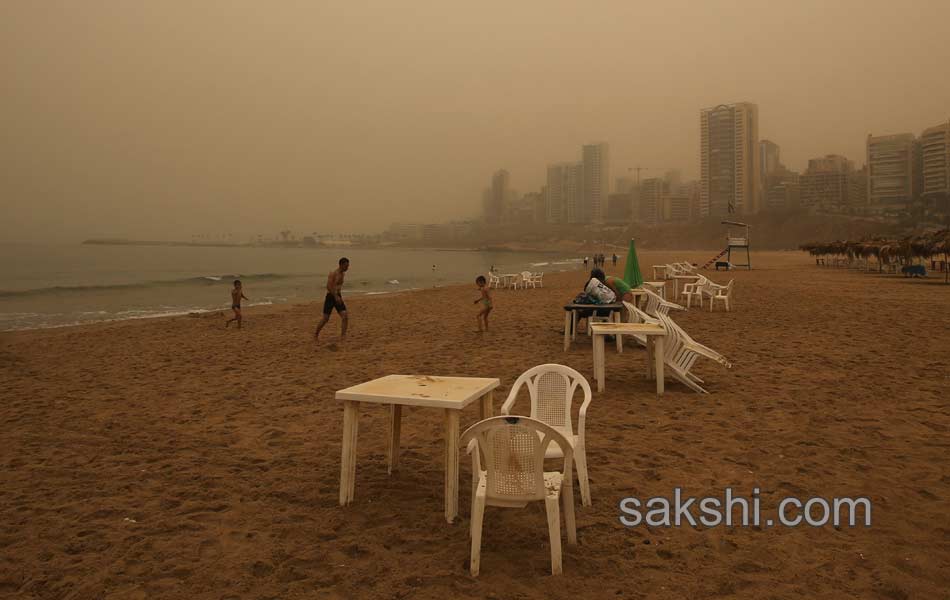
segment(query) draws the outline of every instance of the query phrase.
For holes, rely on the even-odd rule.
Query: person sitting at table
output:
[[[609,286],[605,280],[606,277],[602,269],[596,268],[591,271],[589,280],[585,285],[585,293],[598,304],[609,304],[617,301],[617,292]]]
[[[595,277],[613,291],[618,301],[624,301],[634,303],[634,297],[632,293],[632,287],[622,278],[614,276],[606,276],[602,269],[595,269],[592,273],[592,277]]]
[[[600,269],[593,269],[584,287],[584,292],[593,309],[585,310],[581,310],[577,312],[578,321],[589,318],[593,315],[601,317],[609,317],[611,313],[611,309],[601,309],[593,308],[600,304],[611,304],[616,302],[616,294],[596,276],[598,272],[602,273]]]

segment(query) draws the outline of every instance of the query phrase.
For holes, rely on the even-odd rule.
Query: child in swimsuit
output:
[[[242,284],[240,280],[234,280],[234,286],[231,292],[232,300],[232,305],[231,307],[234,313],[234,317],[230,319],[226,322],[226,328],[228,328],[231,322],[236,321],[238,330],[242,328],[241,299],[250,300],[243,295]]]
[[[486,278],[480,275],[476,279],[476,284],[480,291],[480,297],[475,300],[474,304],[482,304],[481,308],[476,318],[478,323],[479,332],[483,331],[482,325],[484,321],[484,331],[488,331],[488,316],[493,307],[491,297],[486,284]]]

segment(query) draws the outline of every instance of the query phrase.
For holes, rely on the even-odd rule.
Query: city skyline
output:
[[[664,172],[663,177],[640,178],[641,167],[628,169],[628,173],[615,179],[596,204],[590,196],[592,165],[596,163],[598,181],[610,182],[609,143],[583,144],[581,161],[548,164],[546,182],[539,192],[529,192],[544,203],[535,222],[558,223],[656,223],[733,215],[748,215],[777,210],[804,209],[851,214],[895,215],[917,209],[945,218],[950,212],[950,119],[923,130],[919,136],[913,133],[866,135],[863,166],[856,168],[857,161],[832,152],[808,159],[807,167],[800,171],[788,168],[781,159],[781,144],[759,137],[758,105],[751,101],[711,106],[700,111],[700,178],[683,184],[681,168],[644,169]],[[487,222],[498,222],[486,207],[482,218]],[[508,205],[523,203],[514,192]]]
[[[546,181],[546,165],[572,158],[580,146],[600,139],[609,143],[611,180],[637,166],[681,170],[685,179],[698,178],[700,138],[695,116],[702,107],[747,100],[759,105],[760,137],[779,143],[786,166],[801,171],[812,157],[838,153],[860,163],[867,134],[920,132],[950,117],[950,79],[927,75],[945,71],[949,53],[944,32],[932,26],[950,18],[948,3],[922,0],[911,9],[885,1],[799,2],[783,7],[780,20],[758,2],[603,2],[594,10],[535,2],[462,6],[417,2],[412,7],[344,4],[292,5],[278,11],[250,1],[237,0],[221,10],[164,3],[133,5],[112,0],[46,7],[21,0],[0,3],[0,75],[9,85],[0,122],[4,134],[0,152],[0,242],[32,239],[77,240],[89,237],[186,238],[201,231],[278,231],[287,227],[373,232],[396,219],[435,222],[478,216],[484,184],[499,167],[511,172],[511,189],[538,190]],[[480,43],[490,30],[492,44]]]

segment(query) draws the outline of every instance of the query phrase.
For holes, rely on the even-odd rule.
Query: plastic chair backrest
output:
[[[472,460],[486,472],[487,494],[494,498],[515,501],[529,501],[545,499],[546,494],[544,479],[544,457],[549,444],[556,443],[564,453],[564,477],[571,477],[572,448],[563,434],[552,427],[536,419],[518,416],[500,416],[486,419],[475,424],[462,434],[459,445],[463,447],[475,439],[477,456]]]
[[[517,379],[512,388],[517,395],[523,385],[527,387],[531,403],[531,417],[552,426],[566,435],[573,435],[571,415],[574,394],[579,386],[584,392],[583,404],[586,406],[591,401],[592,393],[589,383],[579,372],[567,366],[556,364],[543,364],[529,369]]]

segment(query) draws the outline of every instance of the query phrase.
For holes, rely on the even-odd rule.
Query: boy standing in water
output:
[[[335,309],[342,319],[341,334],[341,340],[345,339],[348,325],[348,316],[346,307],[341,294],[344,281],[344,275],[349,266],[349,260],[345,257],[339,259],[337,269],[331,272],[328,276],[326,289],[327,291],[323,308],[323,319],[318,325],[315,332],[315,341],[319,341],[319,335],[322,329],[329,320],[333,310]]]
[[[233,284],[233,289],[231,290],[232,304],[231,308],[234,313],[234,317],[230,319],[226,322],[226,328],[228,328],[231,322],[236,321],[238,330],[242,328],[242,323],[241,300],[250,300],[243,295],[242,284],[240,280],[235,280]]]
[[[484,331],[488,331],[488,316],[493,307],[490,294],[486,285],[486,278],[480,275],[476,279],[476,283],[480,291],[480,297],[474,301],[475,304],[482,304],[481,308],[476,318],[478,323],[479,332],[483,332],[482,324],[484,321]]]

